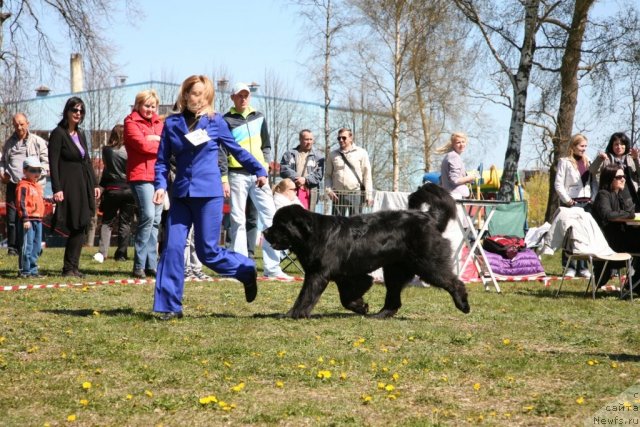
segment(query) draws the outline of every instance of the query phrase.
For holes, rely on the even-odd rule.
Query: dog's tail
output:
[[[457,209],[455,201],[448,191],[436,184],[430,183],[426,183],[408,196],[408,205],[409,209],[424,210],[424,205],[428,205],[428,213],[433,217],[436,222],[436,227],[440,232],[444,232],[450,220],[455,219]]]

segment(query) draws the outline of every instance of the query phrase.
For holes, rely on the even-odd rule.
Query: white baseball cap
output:
[[[233,95],[235,95],[242,91],[246,91],[249,93],[251,93],[249,86],[245,83],[240,82],[236,82],[232,88],[231,93]]]

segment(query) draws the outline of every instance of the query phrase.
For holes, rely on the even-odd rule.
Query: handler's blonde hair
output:
[[[203,114],[213,115],[214,111],[214,108],[213,104],[215,96],[215,90],[211,81],[207,76],[201,75],[193,75],[185,79],[180,88],[174,109],[181,113],[187,108],[187,97],[193,86],[197,83],[202,83],[204,86],[204,97],[206,105],[198,112],[198,115],[205,115]]]
[[[139,111],[140,107],[150,99],[155,100],[156,106],[160,106],[160,100],[155,90],[153,89],[149,89],[140,92],[136,95],[134,103],[134,110]]]
[[[578,166],[573,154],[573,149],[582,142],[589,142],[586,136],[581,133],[573,135],[568,146],[567,153],[567,158],[577,170]],[[585,153],[582,157],[582,162],[584,166],[588,167],[590,163],[590,159],[588,157]]]

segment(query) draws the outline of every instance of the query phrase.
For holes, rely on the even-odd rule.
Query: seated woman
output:
[[[617,252],[630,252],[635,253],[640,252],[640,228],[629,226],[619,220],[635,218],[635,206],[628,193],[623,191],[626,178],[622,165],[615,163],[610,163],[603,167],[600,176],[600,188],[593,203],[592,215],[601,228],[606,239],[612,249]],[[594,263],[594,272],[598,278],[603,263]],[[603,278],[610,278],[610,271],[605,271]],[[613,266],[609,262],[608,270]],[[633,267],[638,272],[638,265]],[[605,283],[598,283],[599,287]]]
[[[290,205],[295,204],[302,206],[302,204],[296,194],[296,186],[294,182],[289,178],[284,178],[277,184],[273,188],[273,195],[276,211],[282,207]]]

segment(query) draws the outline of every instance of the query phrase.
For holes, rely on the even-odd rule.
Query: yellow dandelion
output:
[[[49,427],[52,425],[48,422],[45,422],[43,425],[43,427]]]
[[[286,351],[282,350],[278,352],[277,355],[277,356],[281,358],[285,356],[286,355]]]
[[[389,368],[387,367],[383,367],[382,370],[384,372],[388,372],[389,370]]]
[[[75,414],[71,414],[67,416],[67,420],[68,422],[72,422],[76,421],[76,416]]]
[[[240,383],[236,385],[231,388],[231,391],[235,392],[239,392],[243,390],[245,388],[245,384],[244,382],[240,382]]]
[[[209,361],[208,359],[204,359],[199,362],[203,365],[208,365]]]
[[[149,398],[153,397],[153,392],[149,390],[145,390],[144,394],[149,397],[151,397]]]
[[[37,346],[33,346],[27,349],[27,353],[34,353],[38,351],[39,349],[39,347]]]
[[[218,406],[224,409],[225,407],[230,406],[224,401],[218,401]]]
[[[441,381],[444,382],[448,382],[448,378],[447,375],[442,375],[441,377]]]
[[[278,388],[283,388],[284,386],[284,382],[279,380],[280,381],[276,381],[275,386]]]
[[[611,368],[616,369],[617,369],[619,365],[618,364],[617,362],[611,362],[610,364]]]
[[[385,347],[382,347],[381,350],[383,353],[387,353],[388,351],[389,350]]]
[[[296,366],[300,369],[305,369],[306,367],[307,366],[303,364],[299,364]]]
[[[230,367],[233,365],[230,362],[226,361],[223,362],[223,363],[225,367]]]
[[[391,385],[393,384],[389,384],[384,387],[384,389],[389,392],[390,392],[395,390],[395,386]]]
[[[377,369],[377,363],[375,362],[371,362],[371,369],[372,371],[376,371]]]
[[[631,403],[627,401],[625,401],[624,403],[623,401],[623,406],[624,406],[626,410],[630,410],[632,407]]]
[[[504,418],[508,418],[507,419],[511,418],[512,414],[511,416],[511,413],[505,413],[503,414]]]
[[[88,381],[86,381],[82,383],[82,388],[86,390],[88,390],[92,388],[92,383]]]
[[[387,398],[390,400],[396,400],[397,396],[394,394],[390,394],[386,396],[388,397]]]
[[[344,372],[343,371],[340,375],[340,380],[346,380],[347,378],[347,374]]]
[[[81,405],[86,406],[90,403],[89,402],[87,399],[81,399],[79,402]]]
[[[583,396],[581,396],[577,398],[576,401],[577,404],[581,405],[583,404],[585,400]]]
[[[599,361],[597,360],[588,360],[587,363],[589,366],[594,366],[599,364]]]
[[[330,359],[329,364],[333,366],[335,366],[337,363],[335,359]]]
[[[331,371],[327,370],[321,370],[317,373],[316,377],[320,379],[327,379],[331,378],[332,374]]]
[[[386,384],[382,382],[378,382],[377,384],[377,388],[380,390],[384,389],[386,386]]]
[[[411,342],[415,341],[415,337],[414,336],[410,336],[409,335],[408,340]]]
[[[473,388],[476,392],[477,391],[481,388],[481,385],[478,383],[474,383]]]
[[[506,338],[504,340],[503,338],[503,342],[502,340],[503,345],[507,346],[511,344],[511,343],[510,339]]]
[[[207,397],[203,397],[199,398],[199,403],[202,405],[206,405],[210,403],[209,398]]]
[[[324,358],[321,356],[317,358],[317,362],[319,363],[323,363],[324,362]]]
[[[398,373],[394,373],[392,376],[392,380],[394,381],[398,381],[399,377],[400,377]]]
[[[93,316],[100,316],[100,312],[98,311],[93,311]]]
[[[364,405],[369,404],[372,400],[372,396],[367,394],[363,394],[362,396],[361,394],[361,400]]]
[[[531,406],[527,406],[523,407],[523,410],[527,412],[529,412],[533,410],[534,408],[534,406],[530,405]]]
[[[94,370],[95,374],[99,375],[102,374],[102,370],[99,368],[98,368]]]
[[[130,394],[127,394],[126,397],[127,400],[130,400],[134,397]]]
[[[402,361],[403,366],[404,365],[407,365],[409,363],[408,359],[404,358]]]
[[[4,336],[0,336],[0,344],[3,344],[5,342],[6,338]]]

